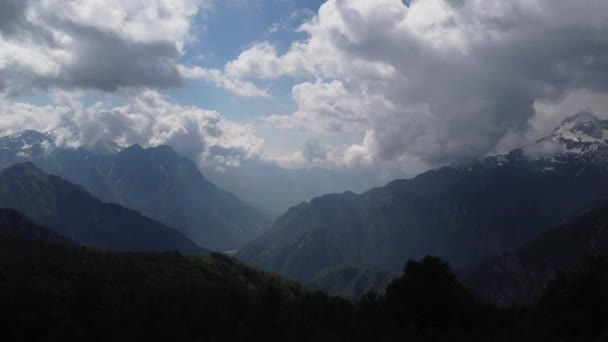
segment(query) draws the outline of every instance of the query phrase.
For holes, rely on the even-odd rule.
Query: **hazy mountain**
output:
[[[586,208],[594,207],[608,196],[608,151],[606,123],[587,113],[581,113],[564,121],[551,136],[540,140],[535,144],[503,155],[485,158],[467,165],[451,166],[429,171],[409,180],[400,180],[359,195],[350,192],[323,196],[292,208],[277,220],[272,229],[242,249],[237,256],[243,260],[299,280],[308,280],[320,271],[340,264],[352,264],[398,270],[403,260],[421,257],[428,254],[444,257],[460,270],[472,268],[491,257],[514,250],[546,230],[580,214]]]
[[[172,148],[165,146],[145,149],[138,145],[132,146],[115,153],[116,147],[112,143],[100,142],[92,148],[73,149],[55,147],[51,137],[34,131],[27,131],[0,139],[0,166],[7,166],[19,161],[30,160],[48,172],[80,185],[104,201],[114,202],[139,211],[148,216],[180,231],[201,246],[214,250],[230,250],[238,248],[260,234],[271,224],[268,218],[233,195],[219,188],[207,180],[192,161],[176,153]]]
[[[308,201],[315,197],[325,194],[345,191],[362,192],[383,183],[383,178],[373,170],[361,169],[337,169],[333,170],[320,168],[292,169],[287,169],[270,162],[255,160],[246,160],[241,162],[240,167],[231,167],[221,170],[211,167],[202,169],[206,176],[217,185],[235,194],[240,198],[254,206],[263,210],[275,218],[281,215],[288,209],[304,201]]]
[[[8,168],[0,172],[0,207],[15,209],[30,217],[38,224],[45,226],[57,233],[83,245],[122,251],[178,251],[186,253],[200,253],[204,251],[180,233],[135,211],[114,204],[104,203],[80,187],[57,177],[45,173],[30,163],[21,163]]]
[[[531,302],[537,299],[549,284],[553,282],[558,274],[570,274],[577,270],[583,259],[592,256],[608,256],[608,206],[594,210],[568,223],[545,232],[513,253],[506,254],[495,258],[485,263],[467,277],[466,282],[475,292],[483,298],[503,303],[516,302]]]
[[[75,245],[72,241],[46,228],[36,224],[29,218],[14,209],[4,209],[0,208],[0,235],[13,238],[25,240],[38,240],[65,244],[70,245]]]

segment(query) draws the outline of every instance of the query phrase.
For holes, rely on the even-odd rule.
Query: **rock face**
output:
[[[192,161],[178,154],[171,148],[167,146],[146,149],[137,145],[115,152],[119,148],[110,142],[101,141],[89,148],[64,148],[55,146],[52,136],[33,131],[27,131],[0,139],[0,168],[7,167],[17,162],[31,161],[44,170],[81,186],[104,201],[117,203],[126,207],[139,211],[145,215],[180,231],[201,246],[209,249],[222,251],[237,249],[263,232],[270,224],[268,218],[233,195],[219,188],[207,180]]]
[[[432,170],[409,180],[399,180],[360,195],[346,193],[323,196],[292,208],[276,221],[272,229],[238,252],[240,259],[299,280],[311,279],[320,271],[337,265],[350,264],[382,268],[393,272],[398,271],[406,259],[435,255],[445,258],[459,271],[470,270],[492,257],[515,250],[548,229],[561,224],[602,203],[608,193],[608,150],[605,136],[606,122],[599,120],[587,113],[581,113],[568,119],[549,136],[529,146],[512,151],[508,154],[484,158],[466,165],[458,165]]]

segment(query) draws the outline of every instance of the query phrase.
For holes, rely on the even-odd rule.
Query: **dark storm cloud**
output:
[[[103,32],[91,27],[82,27],[70,24],[69,28],[72,33],[78,36],[77,43],[72,50],[75,55],[74,62],[66,66],[57,82],[69,87],[99,89],[105,91],[113,91],[120,87],[133,87],[142,86],[159,88],[173,86],[179,84],[180,76],[173,62],[180,55],[174,43],[158,42],[144,43],[127,41],[112,32]]]
[[[3,35],[10,35],[16,33],[16,32],[20,26],[24,25],[26,20],[25,15],[29,0],[0,0],[0,33]]]

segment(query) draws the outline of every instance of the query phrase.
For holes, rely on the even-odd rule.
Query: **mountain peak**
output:
[[[591,112],[583,111],[581,111],[566,118],[562,121],[561,125],[564,125],[571,122],[583,123],[592,122],[598,122],[601,120]]]
[[[20,131],[9,135],[2,138],[5,139],[15,139],[36,140],[42,140],[50,138],[45,134],[41,132],[34,130],[23,130],[25,131]]]
[[[561,124],[554,130],[552,134],[539,140],[534,144],[525,148],[528,152],[537,153],[533,151],[539,150],[544,157],[552,157],[557,154],[585,154],[588,152],[599,152],[603,154],[608,151],[608,120],[603,120],[589,112],[580,112],[563,120]]]
[[[47,147],[51,145],[53,140],[47,135],[38,131],[32,130],[25,130],[5,136],[0,138],[0,150],[5,151],[14,151],[18,156],[25,157],[42,153]]]
[[[97,139],[91,146],[89,149],[93,152],[103,154],[115,154],[121,151],[121,147],[115,142],[111,140],[100,138],[102,139]]]
[[[2,173],[7,174],[11,174],[16,172],[19,173],[28,172],[45,173],[41,170],[31,162],[22,162],[24,163],[19,163],[9,167],[2,171]]]
[[[581,112],[563,120],[560,126],[556,128],[551,136],[565,140],[580,142],[597,143],[597,142],[606,143],[606,139],[608,138],[608,121],[600,119],[591,113],[587,112]]]

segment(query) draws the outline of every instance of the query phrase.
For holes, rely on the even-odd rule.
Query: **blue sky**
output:
[[[201,65],[208,68],[222,68],[224,64],[238,57],[240,53],[256,42],[270,41],[282,52],[289,48],[293,41],[305,39],[306,35],[296,30],[305,20],[309,20],[318,10],[323,1],[319,0],[271,0],[267,1],[257,0],[229,0],[214,3],[211,10],[200,13],[196,18],[194,31],[197,38],[188,48],[187,52],[180,61],[187,64]],[[259,83],[265,87],[269,87],[272,97],[268,99],[238,97],[205,81],[186,81],[183,87],[166,90],[167,95],[182,103],[200,106],[218,111],[232,120],[247,121],[270,114],[288,114],[295,109],[290,97],[294,81],[288,78],[282,78],[271,82]]]
[[[194,31],[197,38],[189,47],[181,61],[186,64],[198,65],[210,68],[222,68],[224,64],[238,57],[240,53],[256,42],[271,41],[281,53],[288,49],[292,42],[306,38],[306,34],[298,31],[298,27],[306,20],[310,20],[317,12],[324,0],[228,0],[215,3],[210,11],[202,12],[196,18]],[[282,77],[270,82],[257,82],[261,86],[270,90],[271,98],[255,98],[238,96],[205,80],[186,80],[182,87],[164,90],[163,93],[179,103],[196,106],[218,111],[227,118],[237,122],[248,123],[271,114],[289,114],[297,110],[291,98],[291,90],[296,81],[287,77]],[[267,150],[280,152],[297,149],[306,143],[309,138],[307,134],[290,132],[286,135],[265,127],[258,127],[257,132],[267,143]],[[344,143],[360,140],[361,133],[350,137],[327,137],[334,142]]]

